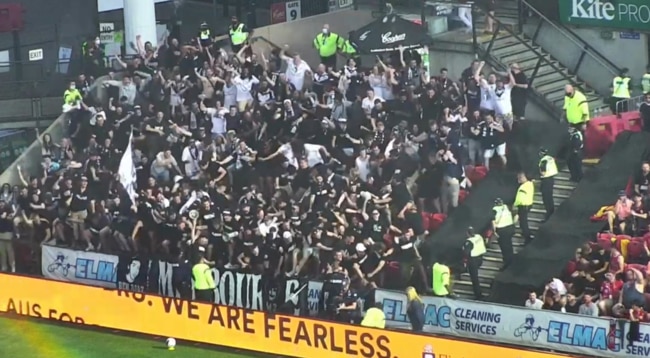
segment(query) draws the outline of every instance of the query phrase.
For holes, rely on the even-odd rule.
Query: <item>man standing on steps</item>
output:
[[[569,127],[570,140],[569,151],[567,158],[567,165],[570,172],[570,180],[574,182],[579,182],[582,178],[583,174],[582,163],[583,136],[581,132],[572,127]]]
[[[497,240],[499,246],[503,257],[503,265],[500,269],[502,272],[512,261],[514,254],[512,239],[515,233],[515,228],[512,214],[501,198],[496,198],[493,209],[494,213],[494,218],[492,222],[492,228]]]
[[[631,97],[630,78],[628,75],[628,68],[624,68],[620,71],[619,75],[614,78],[612,82],[612,94],[610,106],[610,110],[615,114],[623,113],[628,111],[628,101]]]
[[[467,238],[463,246],[463,251],[467,260],[467,268],[472,284],[475,297],[478,300],[482,300],[483,296],[481,290],[478,273],[483,261],[482,257],[486,252],[486,243],[484,239],[481,235],[475,233],[473,228],[469,227],[467,231]]]
[[[587,123],[590,119],[589,114],[589,106],[586,98],[584,94],[577,90],[571,85],[565,85],[565,94],[563,110],[564,110],[564,119],[566,119],[569,125],[574,127],[584,133]]]
[[[517,192],[514,204],[512,209],[517,211],[514,222],[518,220],[520,228],[526,244],[528,244],[532,239],[528,223],[528,214],[533,204],[534,194],[534,183],[528,179],[524,172],[519,172],[517,179],[520,185]]]
[[[539,167],[541,182],[541,192],[544,206],[546,211],[546,215],[544,221],[548,220],[554,211],[554,202],[553,198],[554,182],[554,178],[558,173],[557,166],[555,160],[552,156],[548,155],[548,151],[544,148],[540,148],[539,153],[540,158]]]

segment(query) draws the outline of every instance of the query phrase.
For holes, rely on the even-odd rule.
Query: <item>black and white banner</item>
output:
[[[91,252],[80,251],[44,245],[42,248],[41,261],[42,273],[44,277],[56,280],[71,282],[87,285],[111,288],[115,288],[116,282],[116,270],[118,263],[118,256]]]
[[[121,256],[117,268],[117,289],[122,290],[139,293],[150,292],[149,285],[149,274],[151,261],[147,258],[136,256]]]

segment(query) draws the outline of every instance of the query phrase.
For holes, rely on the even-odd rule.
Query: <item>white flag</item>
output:
[[[135,199],[136,191],[136,169],[133,161],[132,142],[133,137],[133,133],[131,132],[128,144],[124,153],[121,159],[118,171],[119,177],[120,182],[128,194],[131,200],[132,204],[136,203]]]

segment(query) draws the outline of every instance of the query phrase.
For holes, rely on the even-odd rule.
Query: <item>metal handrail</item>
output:
[[[641,103],[645,101],[645,95],[640,95],[638,96],[621,100],[616,102],[616,107],[617,113],[625,112],[637,111],[640,109]],[[627,109],[626,111],[622,110]]]
[[[599,52],[592,47],[585,41],[567,27],[561,28],[545,16],[525,0],[520,0],[521,4],[525,5],[544,21],[548,23],[563,35],[577,46],[583,49],[583,51],[593,59],[611,72],[615,76],[621,72],[621,69]],[[576,41],[577,38],[580,41]],[[570,33],[570,35],[566,33]]]

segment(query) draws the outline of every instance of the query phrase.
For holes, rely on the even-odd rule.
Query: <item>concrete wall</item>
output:
[[[614,38],[610,40],[601,39],[601,29],[582,29],[572,28],[574,32],[596,50],[620,68],[628,67],[630,74],[638,83],[638,78],[645,73],[645,69],[648,59],[648,50],[647,35],[641,34],[639,40],[630,40],[620,39],[618,32],[614,32]],[[577,64],[582,50],[581,44],[573,41],[571,35],[556,28],[548,23],[544,23],[536,39],[536,43],[549,53],[563,65],[573,70]],[[610,95],[611,79],[616,75],[616,71],[597,57],[586,54],[576,75],[582,79],[592,88],[602,95],[606,96]],[[527,36],[532,37],[538,24],[530,24],[523,27]]]

